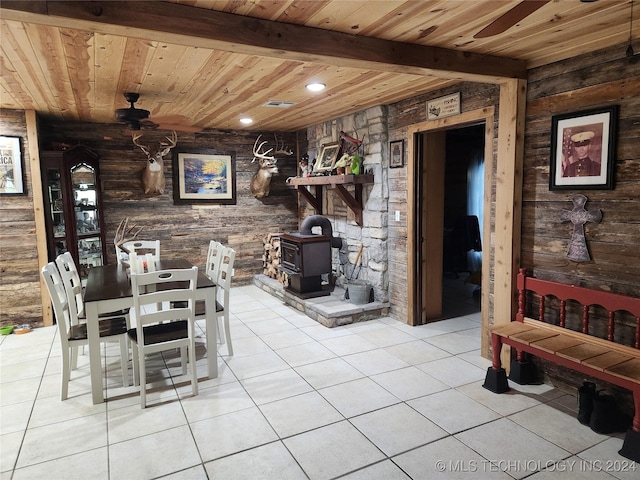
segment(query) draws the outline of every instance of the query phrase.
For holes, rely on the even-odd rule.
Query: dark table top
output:
[[[109,265],[92,267],[89,271],[87,282],[84,295],[84,301],[88,302],[106,300],[117,298],[124,298],[133,296],[130,279],[127,273],[127,266],[122,264],[113,264]],[[190,268],[193,266],[189,261],[180,259],[174,260],[161,260],[156,263],[156,270],[160,270],[184,268]],[[197,288],[205,288],[214,286],[214,282],[199,268],[197,282]]]

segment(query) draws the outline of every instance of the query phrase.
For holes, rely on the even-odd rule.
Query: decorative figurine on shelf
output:
[[[345,169],[346,167],[351,165],[351,156],[346,153],[342,155],[342,156],[335,164],[336,173],[339,174],[343,174],[345,173]]]
[[[350,166],[352,174],[356,175],[360,174],[361,166],[361,160],[359,156],[353,154],[352,159],[351,166]]]
[[[309,162],[309,156],[310,155],[306,154],[304,155],[303,155],[299,162],[300,170],[300,176],[303,177],[307,177],[311,175],[312,166],[310,169]]]

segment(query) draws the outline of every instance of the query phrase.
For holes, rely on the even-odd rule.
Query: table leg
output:
[[[208,374],[210,379],[218,377],[217,356],[217,327],[216,304],[216,286],[208,291],[205,299],[206,317],[206,334],[207,350]]]
[[[89,302],[85,304],[87,323],[87,333],[90,364],[91,382],[93,404],[104,403],[101,361],[100,339],[99,335],[98,312],[98,307],[96,302]]]

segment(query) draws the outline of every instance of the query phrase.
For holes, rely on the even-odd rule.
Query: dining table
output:
[[[84,292],[84,300],[87,324],[87,331],[93,404],[104,403],[103,380],[101,362],[99,329],[98,320],[100,314],[127,309],[133,309],[133,295],[129,272],[129,266],[123,263],[118,263],[90,268]],[[204,300],[206,311],[206,338],[208,373],[209,378],[216,378],[218,374],[217,360],[216,295],[216,284],[199,269],[197,279],[196,300]],[[192,264],[188,260],[178,259],[156,260],[155,270],[191,268]]]

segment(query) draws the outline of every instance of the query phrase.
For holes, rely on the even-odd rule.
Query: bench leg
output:
[[[516,358],[511,360],[510,367],[509,379],[521,385],[527,385],[532,383],[536,380],[535,368],[534,364],[528,360],[528,356],[526,356],[524,352],[518,351]]]
[[[495,393],[502,393],[510,390],[507,380],[506,372],[504,368],[502,368],[500,357],[502,348],[502,340],[500,336],[492,332],[491,336],[491,340],[493,352],[492,366],[488,368],[483,387]]]
[[[632,426],[626,433],[622,449],[619,452],[620,455],[639,463],[640,463],[640,388],[638,388],[633,391],[634,405],[635,411]]]

